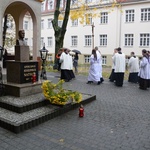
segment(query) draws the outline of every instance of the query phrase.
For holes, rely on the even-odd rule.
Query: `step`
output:
[[[26,112],[20,113],[13,112],[9,110],[2,108],[0,108],[0,126],[15,133],[19,133],[23,131],[31,128],[40,124],[53,118],[63,114],[73,109],[78,107],[82,104],[86,104],[94,100],[96,100],[96,96],[85,94],[83,94],[83,98],[81,103],[70,103],[64,106],[60,106],[49,104],[47,106],[43,106]]]
[[[0,97],[0,107],[13,111],[18,113],[22,113],[30,110],[35,109],[39,107],[47,105],[50,102],[46,100],[45,99],[45,98],[43,94],[41,93],[37,94],[36,94],[28,96],[21,97],[9,96],[4,96]]]

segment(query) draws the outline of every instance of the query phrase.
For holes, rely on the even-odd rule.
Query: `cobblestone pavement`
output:
[[[15,134],[0,127],[0,150],[150,150],[150,89],[146,91],[140,90],[138,89],[138,85],[132,84],[125,81],[124,86],[120,88],[115,86],[106,79],[103,84],[99,85],[94,84],[88,85],[86,84],[87,80],[87,77],[78,75],[75,80],[65,83],[65,87],[72,90],[76,90],[84,93],[88,93],[96,96],[98,99],[84,106],[85,111],[85,115],[82,119],[78,117],[78,109],[75,109],[69,112],[51,120],[36,127],[19,134]],[[48,79],[49,79],[57,83],[59,74],[55,73],[48,73]]]

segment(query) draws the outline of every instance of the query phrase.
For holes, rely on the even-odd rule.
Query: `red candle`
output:
[[[83,117],[84,115],[84,109],[82,105],[81,105],[79,109],[79,117]]]
[[[33,73],[32,78],[32,83],[34,84],[36,81],[36,75],[37,74]]]

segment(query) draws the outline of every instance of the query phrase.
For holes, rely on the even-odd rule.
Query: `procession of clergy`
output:
[[[131,52],[131,56],[128,63],[129,73],[128,81],[134,83],[139,83],[139,88],[143,90],[145,90],[150,87],[150,52],[144,49],[142,51],[143,58],[139,61],[139,59],[135,54],[134,52]],[[119,87],[123,87],[124,75],[126,68],[126,63],[125,54],[123,53],[122,52],[120,47],[119,47],[115,49],[114,48],[114,53],[112,57],[112,71],[110,75],[109,80],[110,82],[114,82],[115,85]],[[98,49],[98,47],[94,47],[96,48],[92,50],[92,53],[89,59],[90,64],[89,71],[88,79],[87,84],[95,84],[100,85],[104,80],[102,76],[102,57],[100,52]],[[61,54],[59,59],[61,74],[61,79],[65,80],[67,82],[75,78],[75,76],[73,70],[73,60],[71,55],[68,53],[71,51],[66,48],[64,48]]]

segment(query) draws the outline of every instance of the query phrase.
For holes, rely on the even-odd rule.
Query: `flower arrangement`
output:
[[[76,91],[71,91],[63,89],[63,86],[64,80],[60,80],[57,84],[55,84],[48,80],[47,80],[43,82],[42,87],[43,93],[46,99],[50,101],[52,104],[63,105],[67,104],[71,99],[72,101],[72,102],[76,103],[80,103],[82,99],[82,94]]]

